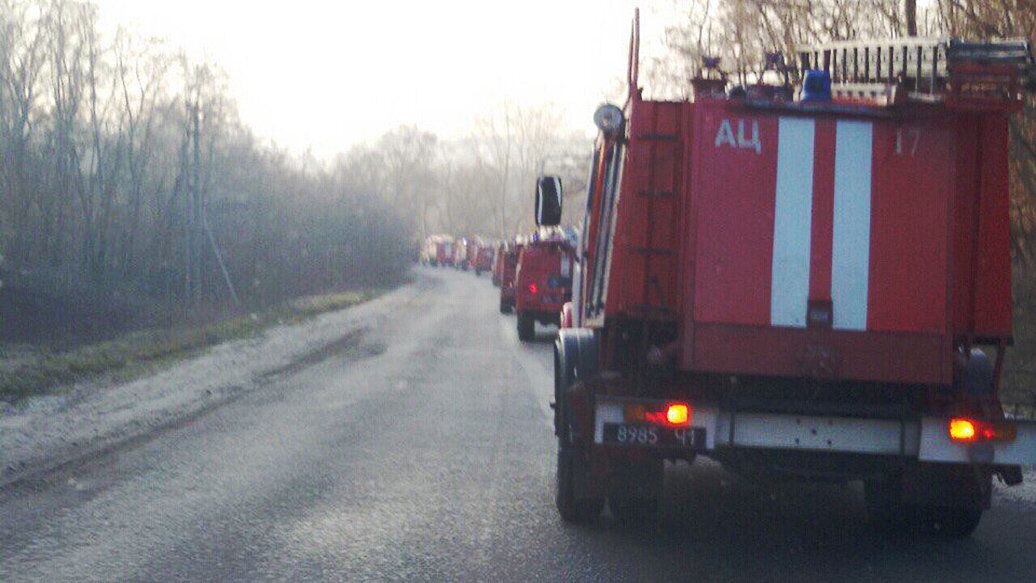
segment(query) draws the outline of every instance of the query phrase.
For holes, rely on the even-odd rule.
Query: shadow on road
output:
[[[1014,578],[1032,570],[1014,551],[972,538],[960,541],[947,541],[924,536],[892,538],[875,533],[867,524],[861,488],[857,486],[793,483],[763,485],[751,483],[723,470],[717,463],[699,460],[692,466],[682,463],[667,468],[664,499],[658,521],[639,525],[622,524],[607,512],[593,526],[565,527],[574,542],[603,552],[595,559],[615,563],[618,570],[627,559],[607,556],[607,549],[624,548],[630,557],[651,558],[660,571],[649,576],[662,579],[700,573],[723,579],[801,579],[817,577],[824,580],[920,577],[921,580],[972,575]]]

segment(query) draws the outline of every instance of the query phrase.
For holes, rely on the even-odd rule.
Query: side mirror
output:
[[[537,179],[537,186],[535,212],[536,224],[540,226],[556,226],[560,224],[562,212],[562,185],[560,177],[550,176],[542,176]]]

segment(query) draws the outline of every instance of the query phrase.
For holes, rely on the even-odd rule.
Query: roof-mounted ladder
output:
[[[901,38],[889,40],[839,41],[809,47],[799,52],[800,68],[826,70],[832,79],[833,90],[841,97],[875,98],[883,95],[891,104],[896,98],[897,89],[913,100],[953,103],[959,105],[1001,105],[1020,102],[1021,90],[1036,83],[1036,68],[1028,40],[1018,39],[984,42],[972,42],[955,39],[913,38]]]

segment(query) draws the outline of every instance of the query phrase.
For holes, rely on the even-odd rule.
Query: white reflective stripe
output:
[[[737,413],[734,418],[733,445],[737,447],[819,451],[866,454],[897,455],[902,454],[917,455],[917,424],[909,423],[905,429],[899,420],[831,417],[763,413]]]
[[[832,272],[833,328],[847,330],[866,330],[868,301],[871,216],[872,123],[856,121],[838,121],[836,129],[834,208],[832,253]]]
[[[775,326],[805,327],[809,284],[813,190],[814,144],[815,123],[812,119],[792,118],[780,118],[779,127],[771,291],[771,324]]]

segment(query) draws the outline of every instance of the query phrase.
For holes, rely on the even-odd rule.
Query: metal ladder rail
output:
[[[660,143],[671,143],[673,148],[680,148],[679,134],[680,128],[680,109],[676,108],[676,134],[663,134],[659,132],[659,115],[662,108],[670,105],[657,103],[653,107],[651,117],[651,133],[641,135],[639,139],[647,142],[648,159],[646,167],[650,170],[647,179],[647,184],[637,185],[644,187],[637,192],[641,198],[646,200],[644,245],[630,249],[643,257],[643,278],[641,292],[642,304],[638,304],[634,307],[646,314],[652,313],[666,315],[672,313],[672,307],[668,305],[657,276],[654,272],[654,259],[668,261],[671,269],[676,251],[670,247],[656,247],[654,235],[657,223],[660,219],[656,216],[658,212],[657,202],[661,199],[671,199],[675,196],[676,176],[670,177],[669,190],[658,189],[655,168]],[[652,290],[656,292],[657,303],[651,301]],[[679,169],[678,164],[673,164],[673,172],[678,173]],[[669,220],[674,222],[676,213],[670,213]],[[676,232],[671,227],[669,233]]]

